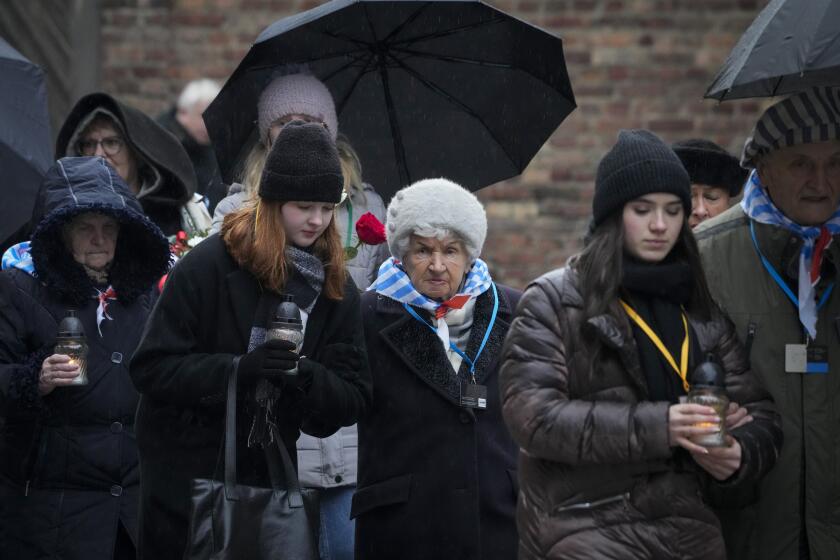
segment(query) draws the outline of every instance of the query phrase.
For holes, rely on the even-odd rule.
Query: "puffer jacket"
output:
[[[726,558],[718,519],[704,501],[702,488],[708,485],[710,495],[736,491],[762,477],[775,463],[781,444],[781,427],[772,400],[749,369],[743,349],[737,341],[731,322],[717,313],[710,322],[688,317],[702,356],[712,352],[727,370],[726,385],[729,398],[747,408],[755,420],[731,432],[742,447],[742,466],[728,481],[716,482],[696,465],[684,450],[669,446],[668,419],[669,403],[647,401],[648,389],[628,319],[618,322],[610,315],[598,316],[582,324],[582,303],[576,271],[568,267],[550,272],[533,282],[524,293],[505,345],[500,379],[504,416],[514,438],[522,448],[519,467],[520,491],[517,515],[520,543],[520,559],[541,558],[581,559],[586,558]],[[582,342],[582,329],[588,329],[604,344],[595,367],[588,367],[593,359]],[[698,362],[696,352],[689,365],[693,366]]]

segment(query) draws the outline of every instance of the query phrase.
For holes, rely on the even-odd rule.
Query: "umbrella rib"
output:
[[[418,72],[401,61],[392,56],[396,63],[405,71],[413,76],[430,90],[437,94],[458,107],[478,121],[482,126],[494,140],[498,146],[502,149],[509,161],[513,163],[515,167],[519,167],[514,157],[511,156],[506,147],[498,138],[494,132],[490,129],[482,118],[471,108],[436,84],[427,79]]]
[[[515,69],[513,65],[506,63],[495,62],[452,56],[426,52],[403,48],[395,48],[394,51],[407,54],[421,58],[451,62],[461,63],[489,67],[505,69]]]
[[[437,31],[433,33],[406,38],[390,43],[393,45],[401,45],[413,43],[419,41],[423,41],[440,38],[493,24],[504,22],[504,18],[499,15],[494,15],[493,18],[487,21],[481,21],[452,28]]]
[[[370,71],[371,64],[370,63],[374,56],[370,53],[365,61],[364,69],[360,72],[357,75],[348,91],[336,105],[336,111],[338,115],[340,115],[349,99],[352,95],[363,76]]]
[[[394,36],[398,34],[408,25],[414,21],[420,16],[422,12],[426,10],[430,4],[428,1],[421,6],[413,13],[387,35],[382,41],[386,42],[390,41]]]
[[[404,146],[390,88],[387,71],[384,66],[380,66],[379,71],[383,84],[384,93],[391,131],[394,144],[395,153],[397,160],[397,165],[401,183],[400,188],[410,184],[410,176],[407,165]]]

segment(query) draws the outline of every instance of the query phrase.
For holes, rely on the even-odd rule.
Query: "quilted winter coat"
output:
[[[746,407],[755,420],[731,432],[742,447],[742,467],[727,481],[717,483],[698,466],[684,450],[669,446],[668,417],[669,402],[648,401],[648,387],[629,323],[604,314],[582,324],[582,302],[575,269],[567,267],[549,273],[534,281],[525,291],[506,341],[500,375],[503,412],[511,433],[521,448],[519,471],[520,490],[517,513],[520,560],[541,558],[708,559],[726,558],[719,522],[706,502],[707,497],[730,494],[767,474],[778,456],[782,438],[779,418],[769,395],[751,371],[729,320],[718,313],[708,322],[689,316],[691,327],[702,352],[695,352],[689,367],[695,366],[697,355],[715,354],[727,371],[726,388],[730,399]],[[581,342],[582,329],[590,329],[604,344],[596,365],[588,367],[593,358]]]

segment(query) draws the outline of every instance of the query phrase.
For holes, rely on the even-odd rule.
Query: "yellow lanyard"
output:
[[[685,337],[681,347],[680,364],[679,369],[672,355],[665,346],[659,337],[634,309],[628,304],[624,300],[620,299],[621,304],[630,318],[636,323],[654,344],[670,365],[682,380],[684,389],[687,393],[691,389],[687,379],[688,360],[689,348],[689,336],[686,316],[682,312],[682,318],[685,331]]]

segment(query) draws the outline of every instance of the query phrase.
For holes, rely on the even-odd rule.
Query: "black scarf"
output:
[[[691,294],[692,276],[691,268],[686,262],[678,261],[655,263],[644,263],[626,256],[623,261],[622,296],[660,338],[679,366],[681,348],[685,337],[685,330],[682,318],[682,306],[688,302]],[[649,388],[649,400],[678,403],[679,397],[686,394],[681,379],[651,340],[634,321],[630,320],[632,330],[639,354],[640,363]],[[690,333],[689,371],[696,345]]]

